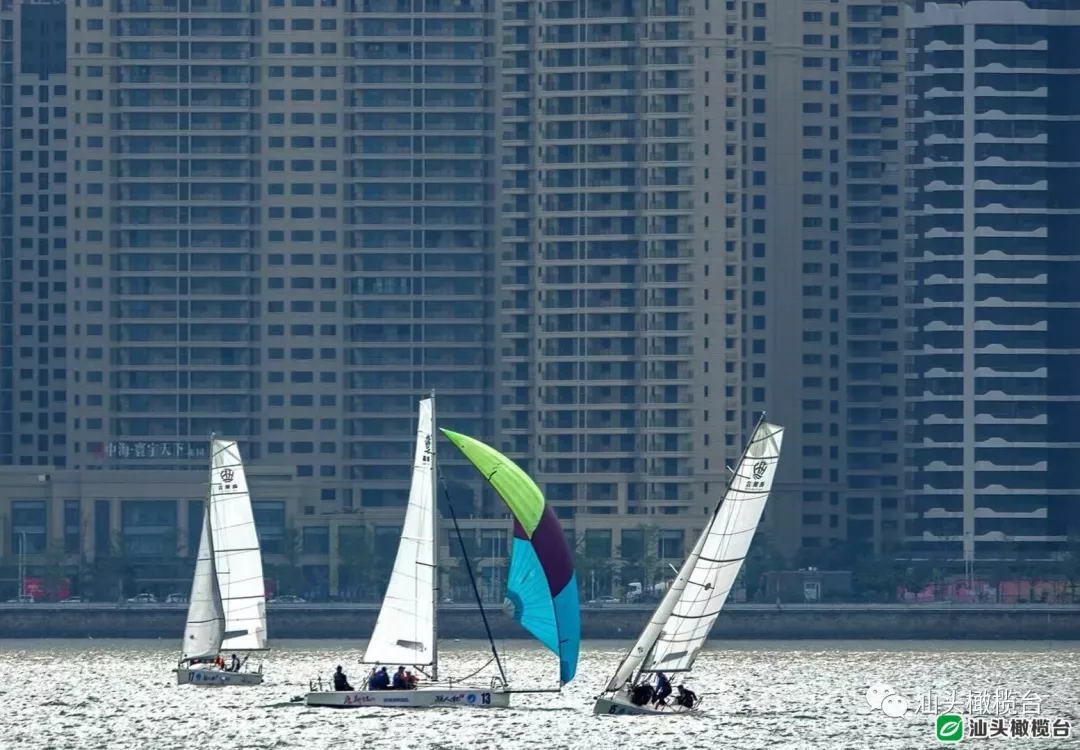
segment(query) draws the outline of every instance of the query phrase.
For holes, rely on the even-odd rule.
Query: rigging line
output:
[[[488,660],[484,665],[472,673],[464,677],[457,680],[459,683],[464,682],[471,679],[478,674],[491,665],[495,659],[494,657]]]
[[[442,472],[437,468],[439,479],[458,541],[463,553],[462,556],[479,609],[488,639],[492,650],[493,658],[498,668],[503,685],[507,684],[505,672],[501,663],[476,581],[473,572],[469,557],[465,549],[461,532],[453,507],[445,478]]]

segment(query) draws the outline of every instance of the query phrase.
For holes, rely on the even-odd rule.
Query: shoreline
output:
[[[713,639],[748,641],[792,640],[1021,641],[1080,641],[1080,605],[982,605],[937,603],[929,604],[787,604],[735,604],[725,607],[710,635]],[[0,604],[0,639],[137,638],[182,638],[187,605],[129,604],[38,604],[24,605]],[[268,635],[273,640],[362,640],[370,637],[380,605],[366,604],[268,604]],[[635,638],[653,611],[653,606],[618,605],[582,606],[582,640],[626,640]],[[475,605],[443,605],[439,611],[440,635],[449,639],[485,639],[483,624]],[[495,607],[486,606],[493,634],[498,639],[529,638],[524,630]]]

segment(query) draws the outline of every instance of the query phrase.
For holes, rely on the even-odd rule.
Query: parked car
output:
[[[306,603],[306,600],[298,596],[290,595],[285,595],[268,600],[270,603],[295,604]]]
[[[610,596],[602,596],[595,599],[589,600],[587,604],[594,605],[601,605],[599,606],[614,604],[618,604],[619,600],[617,598]]]
[[[157,603],[157,599],[153,594],[147,593],[141,593],[136,596],[127,599],[127,603]]]
[[[165,604],[184,604],[188,602],[188,599],[186,595],[177,593],[172,593],[167,596],[165,600]]]
[[[71,596],[61,600],[58,603],[72,604],[77,603],[84,603],[85,600],[79,596]]]
[[[23,594],[7,600],[7,603],[30,604],[35,602],[34,596],[27,594]]]

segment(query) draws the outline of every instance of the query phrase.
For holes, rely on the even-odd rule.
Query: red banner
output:
[[[47,600],[58,601],[70,597],[70,581],[67,577],[58,580],[53,591],[46,590],[45,583],[43,579],[35,577],[34,578],[24,578],[24,593],[33,596],[35,601],[42,601]]]

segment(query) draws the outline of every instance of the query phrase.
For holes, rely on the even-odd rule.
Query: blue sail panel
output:
[[[510,616],[548,648],[557,654],[559,653],[559,630],[555,610],[545,572],[531,543],[527,540],[515,538],[512,544],[512,552],[505,594],[504,608]]]
[[[546,574],[531,543],[522,539],[514,539],[511,561],[506,589],[504,607],[509,615],[559,658],[561,683],[566,684],[574,678],[580,650],[580,610],[578,584],[574,574],[562,591],[552,599]]]
[[[554,599],[554,607],[556,619],[560,626],[561,646],[558,651],[560,663],[560,679],[563,684],[569,683],[575,676],[579,657],[580,645],[581,619],[578,581],[575,573],[568,584]]]

